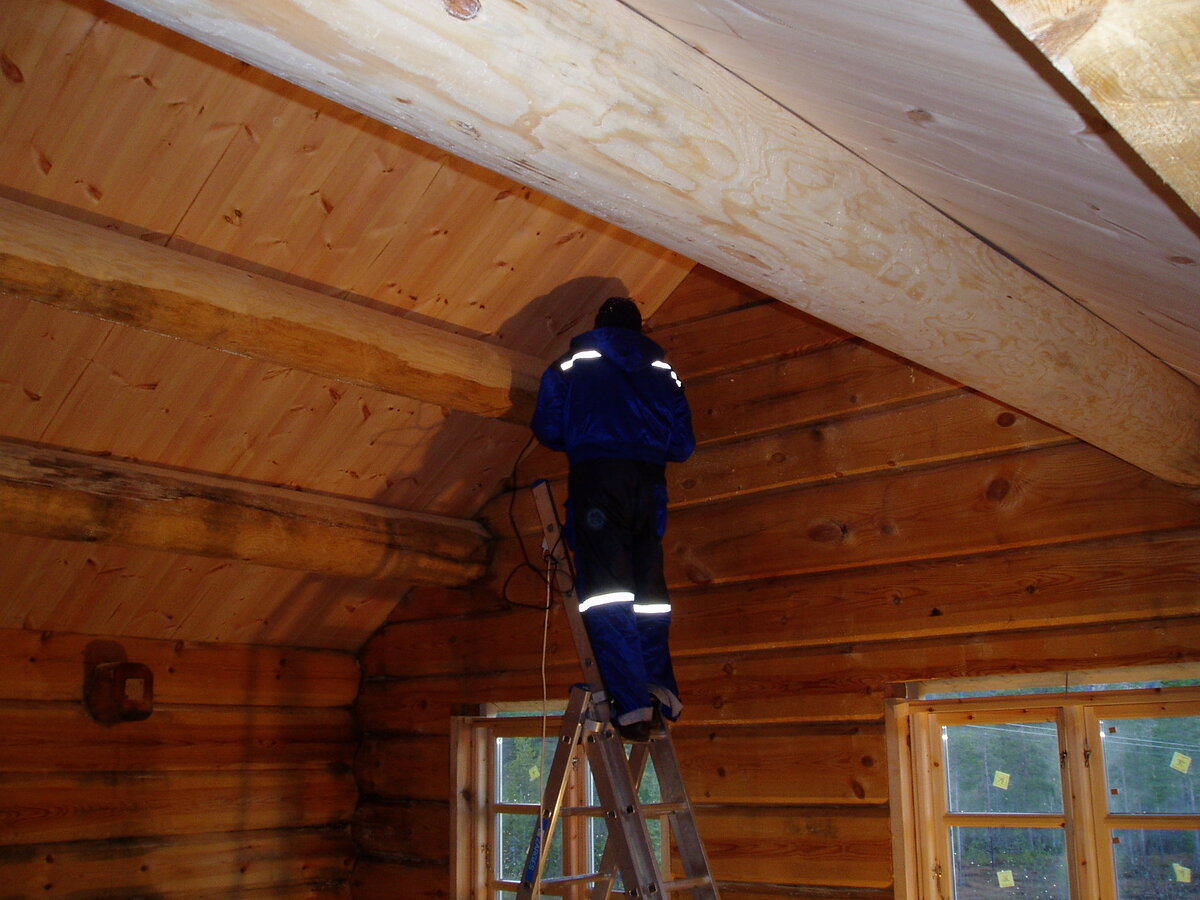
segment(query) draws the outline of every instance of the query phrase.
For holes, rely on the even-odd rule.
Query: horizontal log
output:
[[[1200,493],[1161,481],[1085,444],[1074,443],[1019,454],[960,463],[950,467],[895,473],[884,482],[868,478],[786,489],[676,510],[669,519],[664,543],[667,580],[672,588],[742,582],[772,577],[818,573],[1183,528],[1200,525]],[[494,594],[523,558],[514,538],[499,540],[487,589]],[[535,554],[536,542],[525,538],[526,552]]]
[[[451,889],[449,869],[448,865],[377,859],[365,856],[357,864],[351,879],[354,900],[397,900],[397,885],[403,885],[405,898],[412,900],[450,900],[455,897]]]
[[[352,775],[299,769],[288,770],[199,773],[0,773],[0,845],[178,835],[321,826],[349,822],[356,803],[356,790]]]
[[[668,491],[674,508],[788,487],[812,486],[885,473],[894,473],[1069,443],[1075,440],[1057,430],[970,392],[956,392],[946,397],[862,416],[823,422],[699,447],[687,462],[667,467]],[[514,495],[502,494],[484,509],[482,518],[496,534],[510,534],[514,517],[526,534],[541,532],[530,492],[522,488]],[[566,499],[566,456],[543,450],[527,456],[519,471],[519,484],[526,485],[541,479],[550,480],[555,497]]]
[[[868,480],[756,496],[729,502],[718,511],[708,507],[679,511],[668,528],[666,540],[668,583],[714,583],[977,553],[1200,525],[1200,493],[1159,480],[1085,444],[1071,445],[891,477],[882,492],[878,483]]]
[[[1196,614],[1196,586],[1200,581],[1200,532],[1191,531],[1135,536],[977,556],[727,585],[701,586],[675,591],[672,643],[676,655],[830,645],[853,641],[887,641],[944,635],[988,634],[1041,627],[1160,620]]]
[[[443,617],[468,613],[485,613],[500,612],[507,608],[498,595],[472,588],[450,589],[425,586],[415,586],[406,592],[389,613],[386,621],[390,623]]]
[[[703,806],[697,809],[697,826],[703,839],[713,875],[719,881],[754,881],[809,886],[851,887],[881,889],[891,886],[891,840],[888,814],[885,809],[742,809],[735,807],[716,810]]]
[[[689,381],[686,386],[699,448],[692,460],[701,456],[709,444],[769,435],[806,426],[826,426],[831,422],[961,392],[959,385],[862,342],[845,342],[809,354],[767,362],[730,372],[722,372]],[[522,460],[518,472],[518,484],[529,484],[538,479],[558,479],[566,476],[566,455],[535,445]],[[694,463],[668,467],[673,474],[681,473]]]
[[[354,816],[353,832],[359,851],[375,856],[385,856],[449,866],[449,837],[451,830],[451,812],[448,800],[438,801],[410,801],[392,802],[366,801],[360,804]]]
[[[1060,431],[975,394],[962,392],[940,399],[858,417],[836,420],[701,448],[686,463],[668,467],[668,489],[673,505],[678,507],[787,487],[809,486],[884,473],[906,471],[1068,443],[1074,440]]]
[[[723,727],[719,729],[687,724],[686,720],[672,728],[672,736],[690,798],[694,803],[734,805],[887,806],[888,798],[885,739],[881,725],[836,725]]]
[[[729,654],[678,660],[675,666],[685,707],[683,721],[689,725],[800,721],[882,721],[887,686],[899,682],[1151,666],[1200,660],[1200,617],[1165,621],[1104,626],[1047,627],[1037,631],[869,644],[848,644],[836,649]]]
[[[532,357],[351,302],[341,300],[68,219],[0,198],[0,294],[34,301],[355,384],[475,414],[526,423],[532,410],[542,363]]]
[[[451,796],[450,765],[451,753],[449,741],[443,736],[417,736],[393,737],[368,735],[363,738],[355,763],[356,782],[363,797],[375,797],[385,800],[419,800],[444,802]]]
[[[733,310],[719,317],[710,317],[652,330],[648,335],[665,349],[668,360],[685,381],[718,372],[734,370],[776,358],[795,356],[816,351],[850,340],[851,336],[810,316],[791,306],[779,303],[764,303]]]
[[[675,590],[672,646],[675,657],[790,648],[799,649],[859,642],[956,635],[994,634],[1042,627],[1164,620],[1196,614],[1195,586],[1200,578],[1200,532],[1192,530],[1122,538],[840,572]],[[535,611],[515,608],[506,614],[394,624],[379,630],[363,651],[363,665],[370,675],[414,676],[537,669],[541,662],[543,616]],[[550,618],[546,657],[555,672],[569,673],[576,657],[560,603],[556,603]]]
[[[100,725],[88,715],[81,702],[0,701],[0,772],[119,772],[199,770],[249,770],[302,768],[347,771],[352,764],[358,737],[349,709],[157,705],[148,719],[115,727]]]
[[[895,682],[1012,674],[1146,666],[1200,659],[1200,620],[1194,617],[1103,625],[1093,625],[876,643],[843,643],[832,647],[676,656],[675,665],[687,725],[754,722],[880,722],[887,685]],[[369,732],[405,734],[448,734],[450,719],[465,704],[541,699],[540,673],[534,669],[366,681],[356,708],[361,726]],[[573,661],[548,668],[548,696],[563,702],[579,672]]]
[[[355,501],[322,498],[292,490],[179,473],[170,470],[18,444],[0,442],[0,531],[64,540],[103,541],[144,548],[250,562],[323,574],[454,586],[469,583],[484,573],[488,554],[487,535],[477,523],[389,509]]]
[[[149,666],[154,676],[154,696],[157,704],[197,704],[263,707],[326,707],[349,706],[357,694],[360,676],[357,662],[348,652],[230,644],[206,644],[148,639],[0,629],[0,700],[78,701],[81,697],[84,674],[89,664],[116,661],[140,662]]]
[[[334,829],[295,829],[180,836],[167,839],[138,838],[116,841],[72,841],[5,848],[0,854],[0,879],[5,896],[68,898],[72,900],[111,900],[116,897],[215,898],[230,897],[239,900],[348,900],[347,882],[356,852],[346,827]]]
[[[1078,303],[1001,253],[866,162],[650,19],[623,4],[530,2],[490,6],[485,15],[447,15],[442,4],[379,5],[363,0],[278,0],[268,8],[223,0],[121,0],[122,6],[522,182],[695,260],[1011,405],[1169,480],[1200,485],[1200,388]],[[530,67],[525,47],[534,47],[548,66]]]
[[[452,716],[479,709],[481,704],[517,701],[540,701],[542,697],[541,677],[537,670],[495,672],[482,675],[453,675],[403,679],[373,679],[365,681],[355,709],[360,726],[367,735],[448,735]],[[561,709],[565,707],[572,685],[579,682],[579,667],[576,659],[572,664],[547,671],[547,696],[550,709]]]
[[[388,675],[402,677],[464,673],[483,673],[504,670],[537,670],[542,660],[545,615],[539,611],[517,607],[501,614],[390,624],[377,631],[363,648],[360,659],[367,677]],[[556,667],[579,666],[564,607],[557,601],[550,612],[546,652],[547,662]]]
[[[722,897],[736,898],[736,900],[895,900],[895,892],[892,887],[882,888],[862,888],[823,886],[803,886],[723,881],[718,884]]]
[[[742,282],[702,265],[696,265],[678,285],[663,305],[650,317],[647,326],[651,334],[659,333],[674,326],[727,313],[739,309],[771,302],[771,298],[759,290],[749,287]]]

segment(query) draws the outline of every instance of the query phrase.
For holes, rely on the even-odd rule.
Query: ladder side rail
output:
[[[693,809],[684,784],[669,729],[663,726],[660,736],[651,742],[649,751],[655,767],[664,801],[679,804],[681,808],[670,816],[674,831],[679,858],[687,880],[706,880],[706,884],[691,889],[694,900],[719,900],[719,893],[711,873],[708,857],[697,826]]]
[[[586,715],[591,706],[589,691],[578,686],[572,689],[571,700],[564,714],[553,761],[547,779],[521,877],[521,883],[517,893],[518,900],[534,900],[538,895],[550,844],[561,813],[573,758],[583,755],[584,733],[588,724]]]
[[[644,743],[633,744],[629,759],[629,770],[634,792],[639,793],[649,755],[649,745]],[[599,871],[613,871],[617,864],[615,845],[611,842],[606,842],[599,866]],[[608,893],[599,893],[599,884],[589,900],[606,900]],[[663,870],[660,862],[658,868],[660,874]]]
[[[623,743],[610,725],[599,733],[585,738],[597,791],[608,814],[608,845],[614,848],[626,895],[641,898],[663,897],[659,869],[625,754]]]
[[[590,640],[580,612],[578,599],[575,589],[575,573],[563,538],[562,527],[553,499],[549,482],[545,480],[538,480],[532,487],[536,506],[543,528],[543,537],[548,553],[554,561],[557,573],[555,586],[562,595],[564,608],[583,671],[583,679],[598,700],[606,697]]]

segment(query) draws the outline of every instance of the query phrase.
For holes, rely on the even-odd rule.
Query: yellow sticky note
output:
[[[1010,888],[1015,886],[1013,874],[1011,870],[999,870],[997,873],[998,883],[1001,888]]]
[[[1190,883],[1192,880],[1192,873],[1190,868],[1177,863],[1172,863],[1176,881],[1180,883]]]
[[[538,781],[540,774],[539,768],[537,765],[533,765],[529,768],[528,773],[530,782]]]
[[[1189,771],[1192,758],[1179,752],[1174,752],[1170,764],[1171,768],[1185,774]]]
[[[994,775],[993,781],[993,785],[998,788],[1004,790],[1008,790],[1010,783],[1010,774],[1002,771],[997,770]]]

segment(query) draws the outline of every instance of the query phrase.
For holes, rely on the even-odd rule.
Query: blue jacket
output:
[[[578,335],[571,342],[569,351],[544,371],[531,427],[541,443],[552,449],[566,452],[571,463],[602,458],[631,459],[660,464],[688,459],[695,447],[690,411],[680,380],[665,360],[661,346],[637,331],[618,327],[603,327]]]

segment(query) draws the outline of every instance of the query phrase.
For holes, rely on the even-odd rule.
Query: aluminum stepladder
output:
[[[549,483],[539,480],[532,489],[543,528],[544,549],[554,565],[556,588],[560,591],[583,671],[584,683],[573,687],[544,791],[516,900],[537,900],[544,890],[558,895],[591,884],[590,900],[601,900],[617,895],[615,884],[619,873],[626,897],[644,899],[689,896],[696,900],[720,900],[681,775],[668,727],[656,721],[649,742],[633,744],[629,758],[613,721],[575,594],[574,581]],[[546,853],[561,815],[569,776],[581,757],[589,763],[601,807],[566,811],[569,815],[602,813],[608,829],[607,843],[597,872],[543,878]],[[674,880],[663,879],[647,827],[647,817],[669,817],[684,876]],[[637,793],[648,759],[652,760],[661,788],[662,802],[642,805]]]

